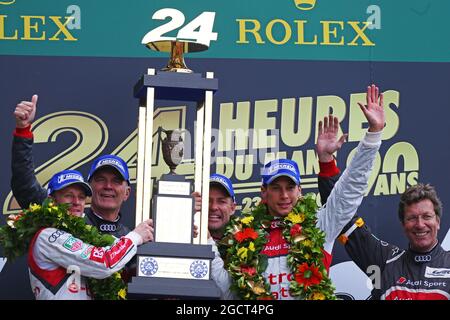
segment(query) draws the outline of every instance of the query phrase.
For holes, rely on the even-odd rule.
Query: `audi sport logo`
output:
[[[415,261],[419,263],[427,262],[431,261],[431,255],[416,255],[414,258]]]
[[[101,230],[99,231],[106,232],[115,232],[117,229],[116,225],[112,224],[101,224],[99,229]]]

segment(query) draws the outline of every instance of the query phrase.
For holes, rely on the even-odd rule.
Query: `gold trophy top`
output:
[[[204,51],[208,49],[211,41],[217,40],[217,33],[212,31],[216,12],[203,12],[192,20],[185,24],[185,17],[182,12],[174,8],[163,8],[153,13],[152,20],[165,20],[170,17],[170,21],[162,25],[151,30],[142,39],[140,42],[152,50],[162,52],[169,52],[171,56],[167,67],[161,70],[166,71],[192,73],[192,70],[188,69],[184,61],[183,54],[193,52]],[[178,29],[175,38],[169,34],[175,30]]]
[[[170,52],[170,58],[168,63],[166,67],[162,69],[164,71],[177,72],[190,73],[194,72],[186,66],[183,55],[184,53],[195,52],[203,51],[208,49],[208,46],[198,43],[186,41],[164,41],[157,41],[146,43],[146,46],[152,50],[162,52]]]

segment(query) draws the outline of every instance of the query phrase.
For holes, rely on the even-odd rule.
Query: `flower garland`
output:
[[[34,204],[18,215],[10,215],[7,220],[7,225],[0,227],[0,243],[8,260],[12,261],[17,258],[26,254],[32,239],[38,230],[45,227],[53,227],[70,233],[77,238],[92,245],[102,247],[111,245],[114,241],[114,237],[106,234],[100,234],[96,228],[90,225],[87,225],[83,218],[72,215],[67,212],[68,204],[54,204],[50,199],[46,199],[41,206]],[[88,278],[88,282],[89,288],[95,298],[99,300],[118,300],[126,298],[126,285],[121,277],[120,273],[116,272],[111,276],[105,279],[94,279]]]
[[[290,283],[290,294],[301,299],[314,300],[335,299],[333,287],[323,263],[323,254],[322,250],[325,239],[325,233],[316,227],[316,213],[318,208],[313,194],[310,193],[299,199],[291,212],[285,217],[277,221],[283,230],[283,235],[290,247],[289,253],[287,257],[288,266],[293,273],[292,281]],[[268,261],[266,255],[260,254],[268,239],[268,229],[276,218],[268,213],[266,205],[260,204],[250,212],[244,212],[241,217],[233,217],[226,229],[225,237],[219,242],[219,246],[226,249],[225,265],[234,280],[231,288],[241,299],[273,299],[269,285],[262,274],[266,270]]]

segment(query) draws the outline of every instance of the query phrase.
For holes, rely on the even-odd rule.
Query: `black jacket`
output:
[[[21,208],[28,208],[31,203],[41,204],[47,197],[47,190],[40,185],[36,178],[34,171],[34,161],[32,151],[33,139],[24,138],[22,137],[14,136],[13,140],[12,149],[11,165],[12,171],[11,186],[13,194]]]
[[[450,253],[446,251],[438,244],[428,253],[417,253],[410,249],[402,250],[395,246],[378,239],[371,233],[368,227],[364,225],[353,232],[346,243],[345,248],[352,260],[371,278],[374,287],[371,299],[394,300],[450,300]],[[351,221],[354,222],[357,216]]]

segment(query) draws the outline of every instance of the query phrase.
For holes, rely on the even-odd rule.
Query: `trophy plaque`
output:
[[[211,146],[212,97],[218,86],[218,80],[214,78],[213,73],[208,72],[205,77],[198,73],[157,71],[148,68],[148,72],[136,83],[133,94],[140,100],[139,105],[136,212],[136,225],[151,216],[154,220],[155,241],[139,246],[137,254],[137,272],[128,286],[128,297],[137,299],[160,298],[215,299],[220,299],[220,290],[211,278],[211,262],[214,256],[211,245],[207,245],[209,186]],[[183,144],[180,130],[165,130],[160,128],[156,131],[160,137],[164,133],[166,138],[161,141],[164,160],[170,171],[156,180],[154,190],[152,186],[152,166],[153,120],[154,101],[159,99],[196,102],[196,108],[187,108],[196,112],[194,186],[181,175],[176,174],[176,167],[181,162],[183,154]],[[193,190],[202,192],[202,212],[195,213],[194,207]],[[194,214],[199,215],[198,238],[193,238],[193,228]]]

